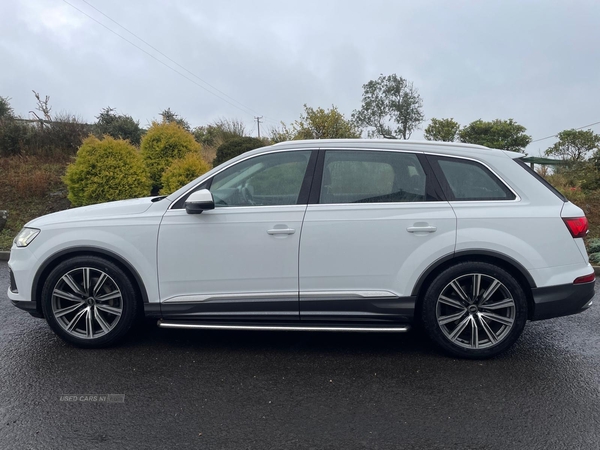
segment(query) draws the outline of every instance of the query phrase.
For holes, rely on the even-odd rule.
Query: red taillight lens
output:
[[[562,218],[574,239],[575,238],[582,238],[586,236],[588,232],[588,221],[586,217],[579,217],[577,218]]]
[[[579,277],[574,280],[573,284],[578,284],[587,283],[595,281],[595,273],[591,273],[591,274],[584,276]]]

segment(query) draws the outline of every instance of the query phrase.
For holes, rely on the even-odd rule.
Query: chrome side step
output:
[[[314,331],[337,332],[407,332],[411,327],[407,325],[389,326],[384,327],[362,326],[324,326],[316,325],[312,326],[284,325],[267,325],[217,324],[205,324],[183,323],[172,321],[165,321],[161,319],[158,322],[158,326],[164,328],[191,329],[224,330],[252,330],[275,331]]]

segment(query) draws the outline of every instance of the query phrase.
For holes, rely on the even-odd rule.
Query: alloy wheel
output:
[[[123,313],[123,299],[121,291],[116,282],[105,272],[96,268],[86,267],[81,267],[69,271],[60,278],[53,289],[51,303],[52,313],[60,326],[69,334],[79,338],[93,339],[106,335],[115,328]]]
[[[437,300],[436,309],[436,317],[438,325],[448,340],[454,344],[467,349],[482,349],[492,347],[501,342],[509,333],[515,323],[516,311],[515,301],[508,288],[497,279],[489,275],[478,273],[473,273],[460,276],[454,279],[444,287]]]

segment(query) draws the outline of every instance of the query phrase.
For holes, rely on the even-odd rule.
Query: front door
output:
[[[310,181],[309,167],[312,151],[284,151],[256,156],[237,163],[218,173],[202,186],[209,186],[215,202],[215,209],[196,214],[187,214],[185,209],[169,209],[161,222],[158,240],[158,271],[162,313],[164,317],[185,319],[248,320],[298,320],[298,259],[299,241]]]

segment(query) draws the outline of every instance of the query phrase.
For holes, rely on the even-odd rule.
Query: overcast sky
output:
[[[131,115],[144,127],[168,106],[196,127],[221,117],[242,119],[255,135],[254,115],[264,115],[262,128],[295,120],[302,112],[304,103],[314,107],[336,105],[347,117],[360,106],[363,84],[381,75],[395,73],[413,82],[422,97],[426,119],[452,117],[463,125],[477,119],[514,118],[536,139],[600,120],[600,1],[550,1],[504,0],[498,1],[422,0],[404,1],[306,0],[302,1],[106,0],[67,0],[76,7],[197,83],[192,83],[61,0],[0,0],[0,96],[11,97],[15,112],[25,117],[36,104],[31,89],[50,96],[53,111],[70,111],[90,123],[105,105]],[[182,66],[177,66],[114,23],[111,18]],[[553,138],[529,145],[528,152],[533,155],[553,144]],[[197,85],[205,86],[228,102],[211,94]],[[421,129],[411,138],[423,139]],[[591,128],[600,133],[600,124]]]

